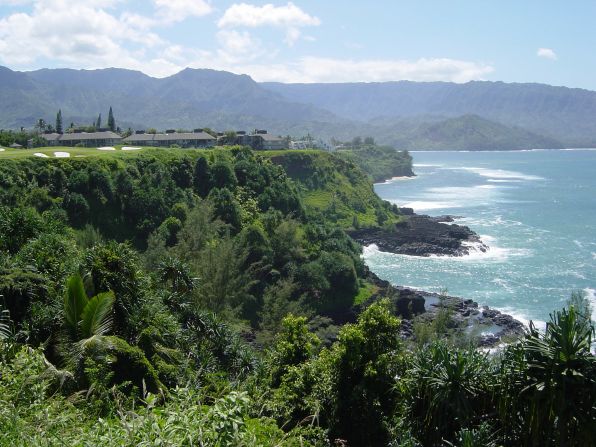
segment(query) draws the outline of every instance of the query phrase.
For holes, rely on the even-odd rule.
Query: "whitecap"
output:
[[[519,183],[523,180],[513,179],[496,179],[491,178],[487,179],[487,182],[498,183]]]
[[[510,315],[512,317],[523,324],[528,328],[531,320],[535,327],[543,332],[546,328],[546,321],[539,320],[528,317],[527,314],[523,313],[518,309],[511,307],[508,306],[500,308],[495,308],[504,314]]]
[[[477,167],[453,167],[451,168],[444,168],[451,170],[461,170],[465,171],[472,172],[486,178],[494,179],[499,180],[544,180],[544,178],[539,176],[526,174],[519,172],[500,169],[492,169]]]
[[[412,176],[396,176],[382,182],[376,183],[375,184],[375,185],[384,184],[391,184],[398,181],[403,181],[416,179],[416,177]]]
[[[522,248],[510,248],[498,246],[495,238],[489,235],[480,235],[481,242],[473,242],[463,241],[462,246],[467,247],[469,254],[455,257],[451,256],[430,255],[428,259],[446,260],[450,262],[485,262],[504,263],[508,261],[513,257],[527,257],[533,254],[533,250]]]
[[[462,205],[453,202],[431,201],[411,201],[399,206],[410,208],[412,208],[416,211],[425,211],[430,210],[443,209],[458,208],[462,206]]]
[[[515,288],[511,286],[507,280],[500,278],[496,278],[491,281],[492,282],[500,286],[507,291],[507,292],[512,294],[515,293]]]
[[[596,322],[596,289],[592,288],[585,288],[584,291],[586,295],[585,295],[589,302],[591,307],[592,313],[591,318],[593,322]]]
[[[423,210],[450,209],[456,208],[487,205],[493,201],[501,194],[496,186],[483,184],[471,187],[449,186],[428,188],[422,193],[409,202],[402,204],[392,201],[400,206],[412,208],[417,211]]]
[[[365,258],[370,257],[371,255],[380,253],[380,249],[379,251],[377,244],[371,244],[363,247],[362,252],[362,257]]]

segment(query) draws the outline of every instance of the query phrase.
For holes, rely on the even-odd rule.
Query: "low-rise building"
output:
[[[268,134],[266,130],[255,130],[253,133],[249,134],[245,131],[236,131],[232,142],[230,140],[230,136],[223,133],[219,134],[218,143],[219,145],[234,144],[244,146],[249,146],[254,150],[271,150],[288,149],[287,140],[281,137]]]
[[[89,147],[112,146],[118,144],[122,141],[122,137],[114,132],[107,130],[95,132],[87,132],[75,131],[71,133],[60,134],[58,133],[46,133],[41,136],[47,141],[47,146],[72,146],[81,145]]]
[[[124,138],[123,143],[128,144],[145,146],[168,147],[176,145],[182,148],[196,148],[213,147],[217,141],[216,138],[200,129],[196,129],[192,132],[178,132],[171,130],[161,133],[150,134],[142,131],[138,131],[128,137]]]

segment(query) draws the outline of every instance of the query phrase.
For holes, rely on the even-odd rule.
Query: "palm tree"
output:
[[[67,282],[66,292],[64,300],[64,308],[65,324],[71,340],[77,342],[85,341],[94,337],[105,335],[111,329],[112,321],[111,313],[115,298],[112,291],[101,293],[91,298],[87,296],[81,276],[77,274],[70,277]]]

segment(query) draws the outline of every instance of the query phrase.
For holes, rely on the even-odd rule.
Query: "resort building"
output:
[[[268,134],[266,130],[256,130],[251,134],[249,134],[245,131],[239,131],[235,132],[236,136],[233,142],[229,142],[229,137],[222,133],[218,134],[218,144],[222,145],[227,144],[235,144],[243,146],[249,146],[255,150],[273,150],[286,149],[288,146],[286,140],[281,137]]]
[[[48,146],[81,146],[90,147],[111,146],[122,143],[122,137],[114,132],[108,130],[104,130],[96,132],[83,132],[74,130],[74,132],[61,134],[57,133],[49,133],[43,134],[43,138],[47,141]]]
[[[123,143],[134,145],[162,147],[169,147],[175,145],[184,148],[196,148],[213,147],[217,141],[216,138],[200,129],[196,129],[192,132],[177,132],[173,130],[169,130],[164,133],[146,133],[143,131],[138,131],[131,135],[123,139]]]

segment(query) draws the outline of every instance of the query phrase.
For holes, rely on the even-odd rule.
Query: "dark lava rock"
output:
[[[381,228],[368,228],[348,231],[351,237],[363,245],[376,244],[381,251],[417,256],[439,255],[444,256],[461,256],[469,254],[470,246],[464,243],[476,243],[479,250],[485,251],[489,248],[481,243],[479,236],[466,226],[444,223],[454,219],[450,216],[444,216],[434,217],[413,214],[398,224],[391,231]]]

